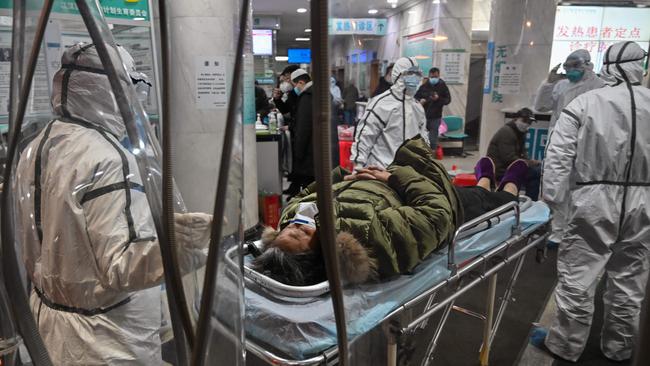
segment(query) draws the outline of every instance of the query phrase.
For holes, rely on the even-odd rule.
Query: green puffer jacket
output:
[[[434,161],[430,148],[420,136],[404,143],[397,152],[394,162],[386,169],[392,174],[387,184],[379,181],[368,180],[352,181],[343,181],[342,177],[348,173],[339,168],[334,171],[334,180],[333,191],[336,220],[337,242],[339,248],[361,244],[361,248],[367,250],[367,255],[355,257],[376,260],[376,269],[381,279],[410,272],[426,257],[433,251],[448,243],[457,228],[462,222],[462,209],[456,192],[443,166]],[[294,216],[300,202],[316,202],[315,183],[290,202],[283,212],[279,227],[284,228]],[[354,268],[368,268],[362,263],[353,263],[348,266]],[[355,282],[365,282],[362,278]],[[347,258],[341,258],[344,263]]]

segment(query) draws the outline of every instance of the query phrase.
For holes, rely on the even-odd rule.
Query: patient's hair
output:
[[[252,269],[282,283],[293,286],[307,286],[316,284],[324,281],[327,279],[324,261],[320,253],[312,251],[297,253],[288,253],[276,247],[267,247],[265,251],[258,257],[253,260],[252,265]]]

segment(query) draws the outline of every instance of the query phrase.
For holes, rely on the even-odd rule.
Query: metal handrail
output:
[[[478,217],[460,226],[455,232],[454,237],[449,246],[448,253],[448,268],[451,272],[452,276],[456,275],[458,270],[458,266],[456,262],[455,253],[456,246],[463,233],[495,217],[514,209],[515,213],[515,223],[513,227],[513,234],[518,230],[520,223],[520,211],[519,202],[515,202],[513,201]]]

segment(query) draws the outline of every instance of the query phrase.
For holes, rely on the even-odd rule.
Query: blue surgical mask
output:
[[[421,80],[421,76],[415,75],[408,75],[404,76],[404,81],[407,91],[406,89],[407,94],[412,95],[416,92],[420,84]]]
[[[575,83],[579,81],[583,78],[584,74],[584,70],[570,70],[566,72],[566,74],[567,78],[570,82]]]
[[[297,87],[294,87],[293,89],[295,94],[299,96],[301,94],[301,90]]]
[[[440,79],[436,77],[431,77],[429,80],[429,81],[432,85],[436,85],[439,81]]]

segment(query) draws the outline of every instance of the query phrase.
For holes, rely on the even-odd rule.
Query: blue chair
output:
[[[447,126],[448,130],[446,133],[440,136],[441,146],[446,147],[457,147],[460,142],[460,146],[461,156],[465,156],[464,147],[464,143],[465,139],[469,136],[465,132],[464,119],[459,116],[444,116],[443,120]]]

